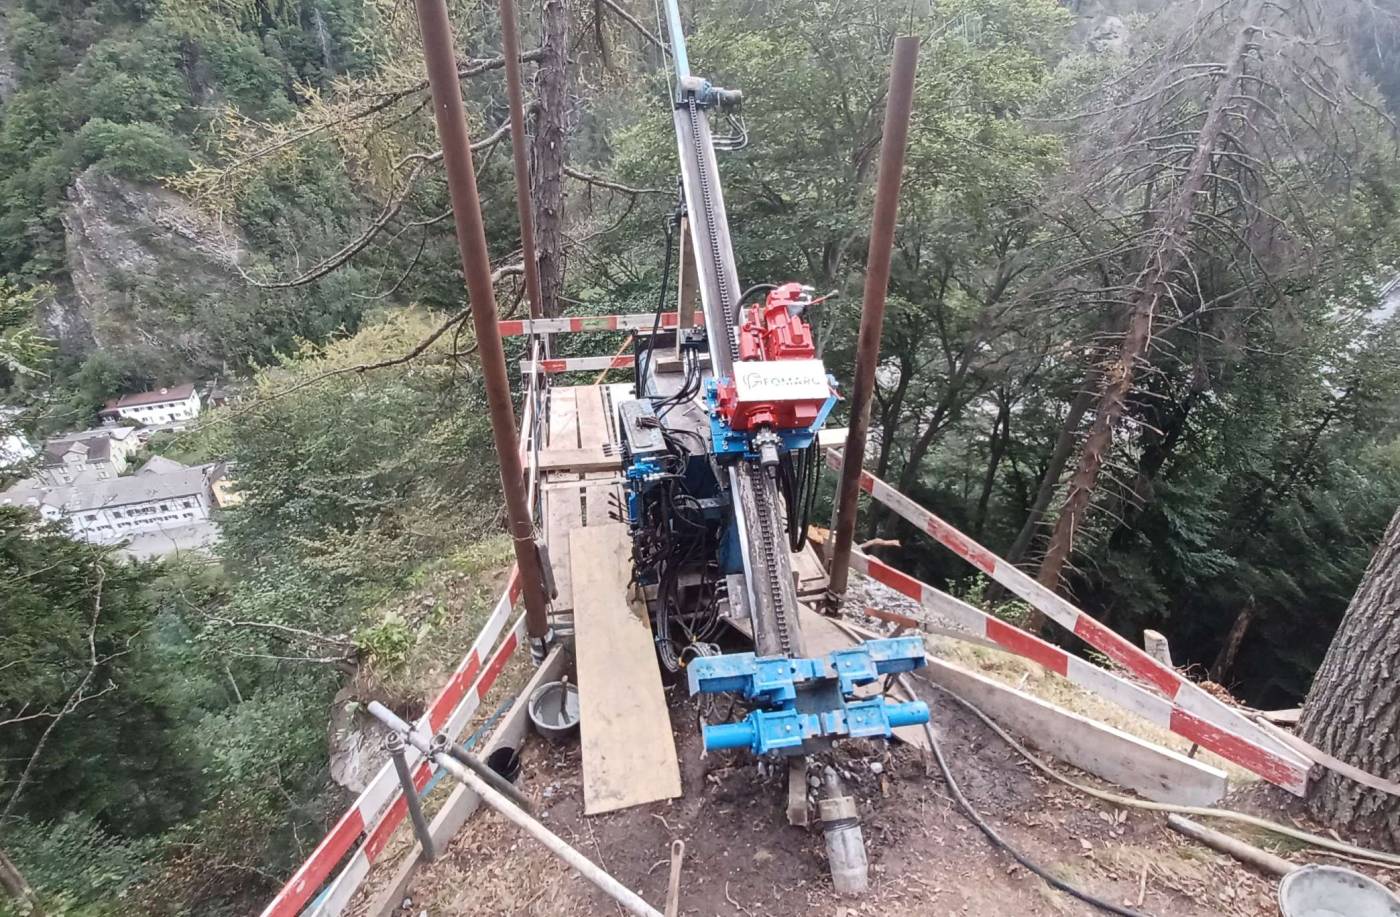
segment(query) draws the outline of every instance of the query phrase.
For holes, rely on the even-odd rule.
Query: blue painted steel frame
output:
[[[890,737],[894,728],[928,722],[929,712],[924,702],[890,703],[883,696],[855,699],[854,690],[884,675],[908,671],[924,666],[926,659],[921,636],[875,639],[816,658],[759,657],[752,653],[739,653],[694,659],[687,668],[690,693],[736,693],[770,708],[752,711],[742,722],[703,727],[705,749],[748,748],[756,754],[801,747],[807,740],[823,737]],[[796,706],[799,689],[823,681],[835,683],[839,703],[831,709],[816,713],[799,711]]]

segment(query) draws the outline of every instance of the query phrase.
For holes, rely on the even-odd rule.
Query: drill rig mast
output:
[[[855,689],[889,673],[906,671],[925,664],[920,637],[880,639],[816,658],[806,657],[790,551],[801,548],[820,466],[817,435],[837,400],[836,383],[819,359],[804,315],[811,289],[796,283],[739,286],[710,118],[727,118],[733,133],[717,145],[734,150],[747,138],[738,111],[743,97],[691,73],[676,0],[664,0],[674,72],[670,103],[681,171],[681,190],[695,257],[705,330],[681,329],[679,345],[640,338],[636,354],[637,399],[618,406],[627,482],[627,519],[632,533],[636,582],[646,596],[660,659],[671,672],[685,671],[691,692],[738,692],[752,710],[743,721],[705,726],[706,749],[747,747],[757,754],[804,754],[823,750],[841,736],[888,737],[894,727],[927,722],[926,704],[888,702],[880,695],[858,698]],[[716,641],[727,619],[753,635],[754,652],[722,654]],[[755,291],[768,294],[744,310]]]

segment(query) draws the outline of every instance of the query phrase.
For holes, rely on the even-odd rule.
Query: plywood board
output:
[[[610,516],[615,510],[615,504],[619,491],[616,483],[600,483],[583,488],[584,502],[584,524],[589,527],[606,525],[616,521]]]
[[[574,594],[575,648],[581,704],[582,763],[586,814],[597,814],[681,795],[680,775],[672,729],[645,607],[628,601],[630,539],[624,525],[611,524],[589,528],[587,537],[571,539],[571,572]]]
[[[1046,753],[1101,778],[1133,790],[1149,800],[1185,805],[1207,806],[1215,804],[1229,788],[1225,772],[1034,697],[989,678],[944,661],[930,657],[925,676],[972,703],[1012,733],[1018,734]]]

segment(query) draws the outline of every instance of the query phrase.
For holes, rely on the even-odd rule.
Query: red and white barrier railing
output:
[[[861,489],[1025,601],[1127,670],[1130,674],[1160,693],[1170,705],[1170,710],[1150,707],[1149,719],[1296,794],[1305,795],[1312,763],[1238,711],[1212,696],[1170,666],[1165,665],[963,533],[868,472],[861,471]],[[996,619],[983,620],[978,635],[1068,677],[1072,667],[1083,686],[1102,694],[1103,680],[1087,670],[1092,666],[1028,633]],[[924,584],[870,557],[860,561],[876,579],[927,606]],[[840,469],[842,455],[835,449],[827,451],[829,466]],[[1124,695],[1115,687],[1108,699]],[[961,622],[977,633],[971,622]],[[1133,697],[1140,706],[1142,697]]]
[[[339,862],[354,853],[331,885],[314,901],[313,914],[338,914],[362,882],[407,810],[392,763],[387,762],[263,911],[261,917],[293,917],[320,892]],[[460,735],[524,636],[523,616],[506,633],[506,623],[520,595],[519,575],[513,569],[508,585],[473,644],[416,725],[430,733],[445,732],[455,739]],[[418,788],[425,786],[435,767],[414,750],[407,758]],[[492,653],[492,648],[504,631],[505,639]]]
[[[520,361],[520,372],[526,376],[537,373],[552,375],[569,372],[598,372],[609,369],[632,369],[634,365],[634,357],[630,355],[616,355],[563,358],[550,358],[533,361]]]
[[[650,331],[656,324],[655,313],[597,316],[506,320],[498,321],[499,332],[503,337],[524,335],[610,331]],[[663,312],[659,328],[667,330],[675,328],[679,325],[677,312]],[[704,314],[697,309],[695,316],[696,326],[704,326]]]

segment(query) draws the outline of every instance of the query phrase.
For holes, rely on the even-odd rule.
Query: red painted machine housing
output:
[[[735,366],[736,376],[745,372],[743,364],[780,361],[809,361],[804,367],[811,376],[810,362],[815,360],[816,348],[810,327],[799,313],[810,298],[810,288],[796,282],[784,284],[770,291],[764,303],[750,307],[738,332],[739,362]],[[809,385],[803,396],[791,398],[767,397],[755,400],[745,398],[742,385],[732,379],[720,381],[717,386],[717,404],[721,418],[735,431],[754,431],[764,426],[781,430],[807,429],[815,422],[826,401],[826,395],[817,398]]]
[[[810,301],[810,288],[798,283],[785,283],[769,292],[764,303],[750,307],[739,332],[739,356],[742,361],[815,358],[816,350],[810,327],[800,316],[801,307]]]

